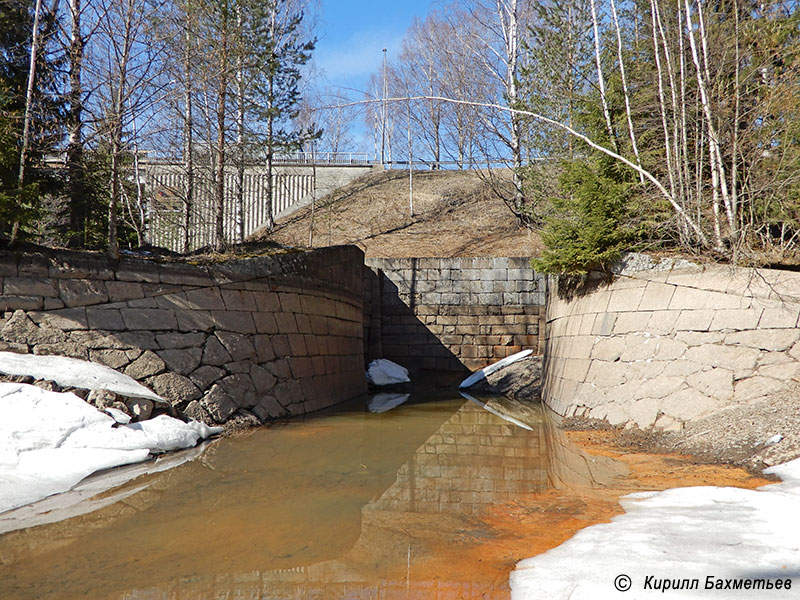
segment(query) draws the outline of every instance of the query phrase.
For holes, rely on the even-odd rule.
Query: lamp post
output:
[[[383,92],[382,125],[381,156],[381,164],[385,166],[385,152],[386,132],[387,110],[387,88],[386,65],[386,55],[387,49],[383,47]]]

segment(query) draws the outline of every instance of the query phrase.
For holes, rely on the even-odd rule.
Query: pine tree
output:
[[[549,217],[541,235],[546,248],[539,259],[534,260],[534,267],[541,272],[579,274],[594,270],[605,271],[631,241],[633,232],[626,224],[630,183],[616,180],[590,161],[574,161],[567,164],[561,178],[562,195],[552,199],[554,213]]]
[[[250,2],[250,38],[253,44],[250,69],[251,92],[253,113],[265,128],[257,136],[263,140],[266,155],[269,208],[265,225],[269,231],[274,227],[272,204],[274,194],[273,183],[273,162],[276,154],[299,149],[307,141],[318,138],[321,132],[312,127],[298,129],[290,127],[290,123],[299,113],[301,97],[299,85],[302,76],[301,68],[309,59],[317,41],[304,39],[302,26],[304,14],[296,9],[292,0],[274,0],[266,3]]]
[[[15,222],[20,225],[22,234],[26,234],[26,226],[34,221],[38,213],[40,196],[53,181],[41,166],[41,159],[47,152],[52,152],[63,137],[61,121],[63,110],[58,91],[58,64],[45,52],[38,52],[32,99],[30,145],[27,153],[25,176],[21,186],[19,180],[20,155],[34,18],[31,3],[18,0],[0,0],[0,237],[10,236]],[[52,37],[56,27],[55,16],[44,7],[39,24],[40,45],[43,49]]]

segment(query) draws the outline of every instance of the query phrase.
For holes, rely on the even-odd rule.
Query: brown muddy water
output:
[[[490,411],[461,397],[443,396],[412,399],[381,415],[367,411],[363,400],[300,420],[277,424],[213,442],[198,456],[168,471],[146,474],[82,501],[79,508],[101,507],[66,520],[11,531],[0,536],[0,599],[93,599],[160,600],[339,598],[509,598],[508,576],[517,561],[560,544],[582,527],[608,519],[620,511],[616,498],[629,491],[720,482],[751,487],[765,482],[739,471],[693,465],[688,459],[620,453],[600,434],[582,435],[581,447],[570,441],[538,406],[521,407],[499,399],[489,402]],[[520,426],[497,415],[512,413]]]

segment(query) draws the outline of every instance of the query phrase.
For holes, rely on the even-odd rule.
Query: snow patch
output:
[[[0,372],[9,375],[26,375],[34,378],[54,381],[63,387],[72,387],[88,389],[105,389],[123,396],[135,398],[147,398],[154,401],[165,402],[162,398],[132,378],[103,365],[68,357],[49,355],[18,354],[11,352],[0,352]]]
[[[154,452],[161,452],[194,446],[198,440],[222,431],[221,427],[210,427],[195,421],[187,423],[165,415],[137,423],[118,426],[113,417],[98,410],[73,394],[52,392],[28,384],[0,383],[0,513],[56,493],[68,490],[94,471],[145,460]]]
[[[376,359],[369,363],[366,375],[368,383],[378,386],[382,386],[410,382],[409,374],[407,369],[387,359]]]
[[[525,600],[595,600],[631,598],[651,593],[645,586],[646,578],[652,576],[651,582],[669,579],[699,579],[698,590],[670,590],[669,598],[731,598],[724,591],[704,590],[706,577],[713,576],[715,580],[752,578],[783,579],[797,578],[800,568],[800,521],[796,516],[800,507],[800,458],[764,471],[779,476],[785,481],[753,490],[725,487],[694,487],[631,494],[620,499],[625,513],[613,518],[610,523],[588,527],[560,546],[540,555],[520,562],[510,576],[512,599]],[[759,599],[764,597],[764,590],[743,590],[735,592],[736,599]],[[625,574],[631,579],[628,595],[615,589],[615,577]]]
[[[102,410],[106,413],[110,415],[117,423],[124,424],[129,424],[131,421],[131,417],[124,412],[118,409],[111,407],[107,407]]]
[[[470,387],[479,381],[487,378],[491,374],[532,354],[532,350],[528,349],[514,354],[500,360],[474,373],[461,382],[458,389],[465,389]]]
[[[0,515],[0,535],[12,531],[56,522],[93,512],[123,500],[149,487],[153,481],[131,488],[127,488],[101,495],[143,475],[154,474],[179,466],[200,456],[205,448],[205,443],[193,448],[160,456],[154,460],[132,464],[92,474],[68,491],[51,496],[6,512]]]

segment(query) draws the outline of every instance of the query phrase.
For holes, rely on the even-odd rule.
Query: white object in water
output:
[[[366,375],[367,381],[371,384],[379,386],[410,382],[407,369],[387,359],[376,359],[369,363]]]
[[[410,394],[402,394],[380,393],[373,396],[368,405],[368,410],[373,413],[381,413],[386,412],[406,402],[410,396]]]
[[[520,427],[529,431],[533,431],[533,428],[512,416],[505,413],[499,410],[463,391],[459,391],[460,395],[466,399],[480,406],[486,410],[502,419],[512,423]]]
[[[474,373],[461,382],[458,388],[463,389],[470,387],[479,381],[485,379],[489,375],[499,370],[532,354],[532,350],[528,349],[509,356]]]

